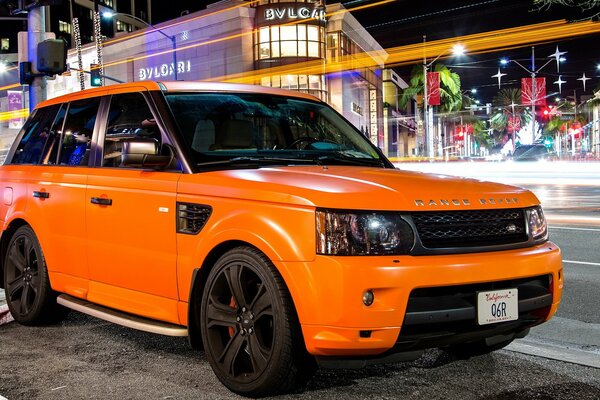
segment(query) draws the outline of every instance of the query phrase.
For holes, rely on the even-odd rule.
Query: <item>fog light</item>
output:
[[[367,290],[363,295],[362,300],[364,305],[369,306],[370,306],[373,304],[374,300],[374,294],[371,290]]]

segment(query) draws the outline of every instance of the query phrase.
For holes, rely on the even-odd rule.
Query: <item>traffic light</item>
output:
[[[90,64],[90,85],[93,87],[97,87],[102,86],[102,77],[100,72],[101,72],[99,64]]]

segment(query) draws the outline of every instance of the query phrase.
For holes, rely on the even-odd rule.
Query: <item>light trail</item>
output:
[[[26,118],[29,114],[29,110],[25,108],[23,108],[23,109],[11,111],[0,112],[0,122],[18,118]]]
[[[7,90],[19,87],[21,86],[20,83],[13,83],[15,84],[10,84],[5,86],[1,86],[0,89],[0,91],[5,90]]]
[[[574,264],[583,265],[600,266],[600,263],[588,262],[581,261],[563,260],[563,263],[567,263]]]
[[[600,229],[590,228],[569,227],[556,226],[550,226],[551,229],[559,229],[568,230],[587,231],[593,231],[600,232]]]
[[[600,217],[593,217],[582,215],[574,216],[556,215],[545,213],[546,218],[548,222],[553,223],[565,223],[585,225],[596,225],[594,226],[600,225]]]
[[[424,57],[432,58],[442,54],[441,59],[450,56],[452,45],[458,43],[463,44],[468,50],[468,54],[478,54],[527,46],[541,43],[552,42],[553,40],[600,33],[600,22],[587,21],[570,23],[565,20],[554,21],[511,28],[440,40],[403,46],[385,49],[389,55],[385,62],[386,67],[390,67],[408,64],[421,63]],[[263,71],[252,71],[212,78],[210,81],[222,81],[236,83],[257,83],[262,78],[274,75],[319,74],[340,72],[369,67],[378,67],[375,59],[378,55],[372,52],[363,52],[324,63],[322,59],[283,66],[273,67]]]

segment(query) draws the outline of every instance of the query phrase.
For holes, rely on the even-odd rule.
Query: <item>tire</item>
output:
[[[56,303],[57,292],[51,291],[46,264],[39,242],[31,227],[25,225],[18,228],[9,241],[4,262],[4,278],[7,304],[14,319],[21,324],[33,326],[56,322],[63,319],[69,310]]]
[[[305,383],[316,372],[316,361],[306,351],[297,317],[288,291],[282,278],[268,258],[258,251],[249,247],[240,247],[231,250],[218,259],[208,276],[201,302],[200,326],[206,357],[219,380],[232,391],[244,396],[259,397],[288,392]]]
[[[487,344],[485,340],[449,346],[443,349],[455,359],[460,360],[466,360],[473,357],[489,354],[490,353],[502,349],[512,343],[514,339],[507,340],[492,344]]]

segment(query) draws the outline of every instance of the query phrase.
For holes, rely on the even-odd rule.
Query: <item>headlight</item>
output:
[[[408,254],[414,243],[414,234],[409,224],[396,213],[368,212],[359,211],[353,212],[325,210],[317,210],[316,215],[317,243],[317,253],[328,255],[397,255]]]
[[[529,226],[529,230],[535,242],[536,241],[544,241],[548,239],[547,224],[541,207],[537,206],[527,210],[527,218]]]

